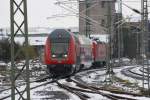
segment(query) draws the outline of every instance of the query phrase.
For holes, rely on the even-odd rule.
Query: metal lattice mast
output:
[[[141,45],[142,46],[141,49],[142,58],[143,64],[142,62],[143,65],[143,88],[148,88],[149,91],[150,87],[149,80],[149,70],[148,55],[148,36],[149,38],[148,29],[148,5],[147,0],[141,0],[141,5],[142,9],[141,13],[142,11],[141,15],[142,14],[141,18],[142,26],[142,32],[141,36],[142,34]],[[146,70],[148,71],[147,75],[145,72],[144,74],[145,70]],[[145,65],[145,60],[147,62]],[[150,93],[149,94],[150,96]]]
[[[112,76],[113,72],[111,59],[112,55],[112,2],[110,1],[107,2],[108,6],[107,21],[107,27],[108,31],[107,29],[108,39],[108,43],[106,51],[107,50],[106,52],[107,54],[106,63],[106,75],[107,73],[105,80],[106,84],[110,84],[112,81]]]
[[[10,0],[10,10],[11,26],[11,80],[12,84],[11,85],[11,100],[16,100],[16,95],[14,94],[17,93],[18,93],[19,97],[18,99],[26,100],[30,100],[30,86],[29,79],[30,75],[29,70],[29,61],[28,48],[28,30],[27,13],[27,0]],[[25,42],[24,40],[23,46],[20,50],[16,51],[15,50],[15,37],[18,33],[22,33],[22,34],[24,37]],[[25,64],[23,65],[21,70],[17,71],[16,72],[17,66],[16,68],[15,62],[17,58],[21,52],[22,51],[24,53],[25,57]],[[25,82],[25,87],[22,93],[17,87],[16,80],[22,76],[24,78]]]
[[[85,18],[85,30],[86,34],[85,32],[86,36],[89,36],[90,34],[90,21],[88,17],[91,17],[90,16],[90,12],[88,8],[90,8],[91,3],[90,2],[92,1],[88,0],[85,0],[85,5],[86,9],[85,13],[87,13],[84,15],[88,16]]]

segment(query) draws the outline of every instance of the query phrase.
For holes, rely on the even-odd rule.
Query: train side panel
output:
[[[93,48],[92,46],[93,57],[94,63],[96,60],[96,50],[97,42],[95,41],[93,41]]]
[[[94,56],[94,61],[93,65],[98,67],[103,66],[105,65],[106,61],[106,44],[104,43],[99,43],[101,42],[94,44],[94,52],[93,50]]]
[[[105,61],[106,57],[106,48],[105,44],[101,43],[98,43],[97,46],[96,55],[96,59],[94,60],[99,61]]]
[[[50,42],[49,38],[47,38],[46,43],[44,49],[44,64],[49,64],[50,63],[49,60],[51,54],[50,49]]]
[[[92,66],[93,58],[93,52],[92,48],[93,50],[92,46],[93,48],[92,41],[90,39],[84,36],[79,36],[79,39],[81,46],[80,45],[81,52],[80,56],[81,60],[81,65],[83,69],[84,69],[88,68]]]

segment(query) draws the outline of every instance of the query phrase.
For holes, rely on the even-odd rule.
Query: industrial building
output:
[[[80,1],[79,6],[79,33],[88,35],[91,34],[106,34],[107,32],[108,23],[107,20],[108,16],[111,16],[112,23],[110,24],[113,24],[114,17],[115,11],[115,4],[116,0],[86,0],[84,1]],[[108,10],[109,10],[109,3],[111,3],[111,7],[110,10],[111,8],[110,14]]]

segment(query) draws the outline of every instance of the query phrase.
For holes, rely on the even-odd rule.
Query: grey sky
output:
[[[78,18],[76,17],[57,18],[54,18],[47,20],[47,17],[49,17],[56,14],[61,14],[66,13],[68,12],[64,9],[63,9],[57,5],[53,4],[57,1],[55,0],[27,0],[28,4],[28,19],[29,27],[51,27],[49,28],[58,27],[71,27],[78,26]],[[9,27],[10,25],[9,9],[10,9],[9,6],[10,3],[8,2],[11,0],[0,0],[0,27]],[[127,7],[123,6],[123,15],[127,16],[134,15],[131,17],[140,17],[138,16],[140,15],[136,14],[129,9]],[[138,2],[124,2],[125,3],[132,7],[137,9],[140,10],[140,2],[137,1],[139,1],[141,0],[133,0],[136,1]],[[127,0],[130,1],[134,1],[132,0]]]

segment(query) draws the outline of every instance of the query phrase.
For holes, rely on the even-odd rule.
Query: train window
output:
[[[69,43],[52,43],[51,45],[51,49],[52,57],[55,58],[63,58],[67,57],[68,51]]]
[[[51,57],[54,58],[61,58],[59,59],[63,58],[67,58],[68,54],[69,45],[70,39],[71,37],[70,32],[67,31],[63,29],[58,29],[54,31],[48,36],[50,37],[51,49]]]
[[[101,8],[104,8],[105,6],[105,1],[102,1],[101,4]]]

